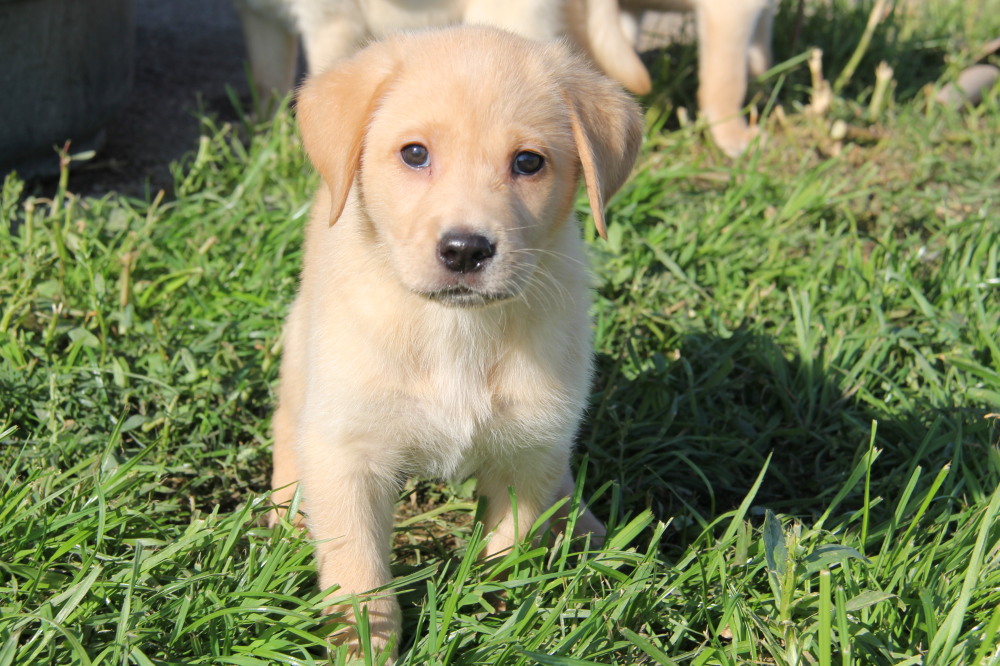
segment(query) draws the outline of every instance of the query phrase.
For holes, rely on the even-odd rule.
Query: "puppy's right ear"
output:
[[[329,69],[308,78],[296,95],[296,113],[305,150],[330,191],[332,203],[329,222],[332,226],[341,215],[360,163],[367,126],[377,104],[396,66],[395,50],[388,43],[379,43],[368,47],[351,58],[332,65]]]

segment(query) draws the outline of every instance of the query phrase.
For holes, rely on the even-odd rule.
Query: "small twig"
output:
[[[995,53],[1000,51],[1000,38],[998,38],[990,41],[983,45],[973,58],[973,62],[978,62]]]
[[[810,50],[808,65],[810,71],[812,88],[811,93],[811,101],[806,110],[811,114],[818,116],[822,116],[826,114],[833,102],[833,96],[829,82],[825,80],[822,71],[822,63],[823,51],[817,47]]]
[[[872,37],[876,28],[886,14],[886,8],[892,0],[876,0],[868,19],[865,29],[850,59],[834,83],[833,91],[838,94],[850,80],[868,48]]]
[[[893,68],[883,60],[875,70],[876,81],[874,91],[869,105],[868,114],[870,120],[875,121],[880,116],[886,100],[886,94],[893,80]]]

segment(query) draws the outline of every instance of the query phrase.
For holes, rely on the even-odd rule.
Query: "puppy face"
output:
[[[563,241],[560,233],[569,220],[578,176],[584,174],[599,231],[603,232],[602,203],[626,178],[640,140],[641,124],[634,104],[616,85],[589,69],[559,45],[545,46],[495,30],[466,28],[409,35],[380,43],[308,83],[299,96],[299,117],[306,148],[330,188],[334,205],[330,222],[337,220],[351,186],[357,187],[362,223],[368,225],[397,280],[412,292],[450,306],[474,307],[516,298],[532,284],[538,264]]]
[[[578,162],[565,101],[556,90],[538,85],[545,77],[530,59],[517,78],[508,75],[503,63],[484,59],[439,65],[420,61],[437,58],[432,53],[406,62],[384,94],[370,122],[364,145],[359,187],[364,206],[377,235],[387,248],[396,277],[411,291],[452,306],[476,306],[515,297],[527,286],[541,253],[550,248],[560,227],[569,221],[578,174]],[[445,78],[438,73],[452,69]]]

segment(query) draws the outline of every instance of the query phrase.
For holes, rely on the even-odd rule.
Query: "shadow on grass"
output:
[[[590,458],[588,489],[613,480],[621,490],[620,512],[615,521],[649,507],[659,520],[670,521],[675,536],[663,542],[685,547],[716,517],[737,507],[749,491],[769,454],[773,457],[753,505],[797,516],[808,524],[820,517],[871,445],[882,451],[872,467],[870,496],[894,499],[918,465],[931,472],[951,463],[952,472],[941,496],[964,491],[988,493],[994,473],[981,442],[998,440],[996,422],[986,418],[986,407],[932,404],[917,397],[904,409],[897,391],[892,403],[879,404],[858,385],[826,369],[822,354],[815,359],[789,358],[769,335],[739,329],[727,338],[703,334],[686,335],[672,358],[656,355],[643,364],[648,368],[630,377],[622,360],[600,355],[591,411],[581,434],[581,448]],[[841,511],[854,511],[862,505],[863,479],[841,505]],[[605,517],[611,512],[605,497],[595,511]],[[891,512],[896,503],[890,500],[872,512]]]

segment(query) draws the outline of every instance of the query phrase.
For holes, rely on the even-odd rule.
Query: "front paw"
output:
[[[373,663],[392,665],[397,657],[399,639],[401,632],[401,613],[399,605],[394,596],[386,592],[383,596],[374,596],[366,600],[356,596],[354,603],[340,603],[329,606],[323,610],[324,614],[333,616],[329,626],[328,640],[332,650],[346,649],[346,654],[351,661],[364,661],[366,653],[370,653]]]

